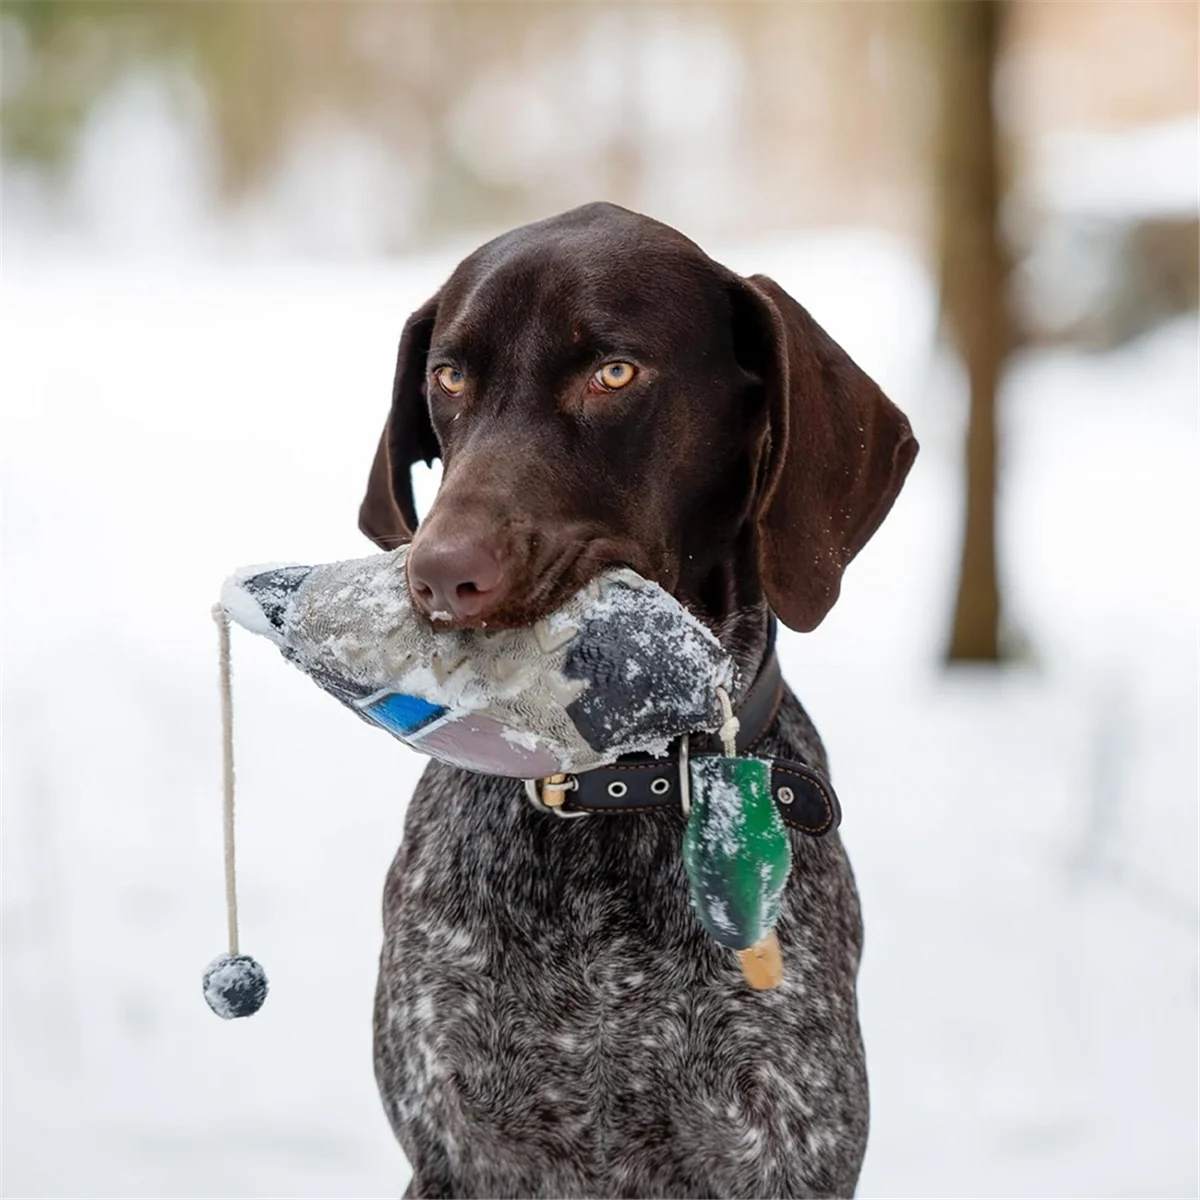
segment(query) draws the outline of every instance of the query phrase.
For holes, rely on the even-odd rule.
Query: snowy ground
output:
[[[4,551],[4,1195],[42,1196],[388,1196],[402,1191],[408,1172],[375,1099],[368,1042],[381,886],[420,760],[344,713],[259,641],[235,634],[243,944],[269,967],[273,995],[255,1020],[224,1025],[203,1006],[199,971],[223,947],[214,636],[207,610],[225,573],[246,561],[332,559],[364,552],[354,515],[388,396],[395,341],[405,314],[437,286],[444,260],[375,268],[159,267],[74,260],[7,266],[0,305]],[[922,270],[891,242],[867,233],[832,234],[726,253],[731,266],[770,271],[807,304],[910,413],[924,450],[891,519],[848,575],[841,605],[815,635],[784,637],[784,668],[828,740],[864,904],[868,935],[860,990],[873,1093],[873,1134],[860,1192],[878,1196],[1196,1195],[1197,335],[1184,321],[1101,360],[1049,353],[1017,363],[1005,395],[1004,560],[1012,623],[1028,648],[1026,664],[999,674],[938,671],[953,578],[962,410],[952,371],[932,356],[932,300]]]

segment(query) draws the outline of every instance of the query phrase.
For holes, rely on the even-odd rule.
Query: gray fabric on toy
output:
[[[384,728],[409,745],[444,762],[475,771],[528,779],[603,766],[634,750],[664,755],[671,740],[687,732],[718,730],[723,720],[716,689],[732,690],[734,666],[712,634],[663,589],[625,568],[605,572],[551,615],[528,628],[509,630],[438,630],[412,610],[404,568],[407,546],[390,553],[326,565],[249,568],[234,575],[222,589],[221,606],[234,622],[277,643],[286,658],[365,719]]]

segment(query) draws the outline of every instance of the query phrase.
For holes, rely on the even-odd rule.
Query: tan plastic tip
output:
[[[756,990],[769,990],[779,986],[783,978],[783,965],[781,952],[775,932],[771,931],[767,936],[754,946],[737,952],[746,979],[750,987]]]
[[[566,797],[564,789],[560,786],[551,787],[547,785],[562,785],[566,780],[565,774],[556,774],[542,779],[541,797],[544,805],[555,808],[563,806]]]

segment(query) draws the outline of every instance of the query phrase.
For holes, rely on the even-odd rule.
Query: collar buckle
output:
[[[564,819],[589,816],[588,811],[565,811],[563,807],[567,792],[578,790],[579,781],[577,776],[568,774],[556,774],[540,779],[527,779],[523,781],[527,797],[539,810],[552,812],[556,816]]]

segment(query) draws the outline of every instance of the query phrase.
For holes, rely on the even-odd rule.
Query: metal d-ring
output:
[[[690,816],[691,807],[690,792],[689,737],[685,733],[680,739],[679,753],[678,757],[679,767],[680,799],[682,811],[685,817]]]

